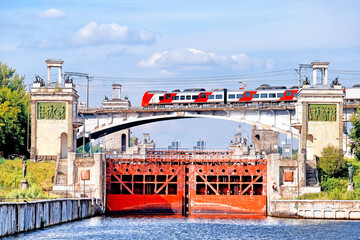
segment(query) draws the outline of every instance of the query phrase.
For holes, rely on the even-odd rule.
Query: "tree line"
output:
[[[26,144],[26,133],[28,117],[29,94],[25,89],[24,76],[20,76],[16,71],[0,61],[0,149],[6,158],[10,154],[15,153],[23,155],[28,155]]]

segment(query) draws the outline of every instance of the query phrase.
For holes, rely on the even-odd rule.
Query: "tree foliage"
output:
[[[0,62],[0,151],[3,151],[5,156],[10,153],[27,154],[26,143],[27,112],[28,110],[29,94],[25,91],[24,76],[20,77],[15,70],[8,67],[7,65]]]
[[[321,170],[329,177],[338,177],[343,176],[346,171],[346,164],[345,166],[346,161],[344,158],[343,153],[338,149],[334,147],[329,145],[322,150],[321,155],[322,155],[319,159],[319,163],[318,165]]]
[[[353,114],[351,118],[350,119],[351,125],[352,123],[352,128],[350,131],[350,136],[349,136],[352,141],[350,145],[350,149],[352,154],[354,154],[357,159],[360,160],[360,117]],[[358,113],[359,111],[360,109],[358,109]]]

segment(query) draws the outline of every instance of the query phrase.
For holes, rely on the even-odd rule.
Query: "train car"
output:
[[[346,102],[358,102],[360,99],[360,84],[356,84],[351,88],[344,89],[345,93],[345,98],[344,98]]]
[[[142,101],[142,106],[145,107],[168,105],[191,105],[214,104],[232,104],[254,102],[272,102],[295,101],[298,92],[297,88],[286,89],[284,86],[277,87],[264,84],[254,90],[246,90],[242,89],[238,90],[215,89],[208,91],[202,88],[198,88],[186,89],[182,92],[177,89],[171,92],[161,91],[149,91],[144,94]]]
[[[182,92],[178,89],[171,92],[161,91],[149,91],[144,94],[142,101],[142,107],[154,107],[168,105],[202,105],[207,104],[211,105],[218,104],[230,104],[259,103],[288,103],[295,102],[300,88],[296,86],[288,88],[284,86],[272,86],[264,84],[254,90],[247,90],[241,89],[237,90],[215,89],[208,91],[202,88],[196,88],[186,89]],[[345,101],[350,102],[358,102],[360,99],[360,85],[356,84],[352,88],[344,89],[345,94]]]

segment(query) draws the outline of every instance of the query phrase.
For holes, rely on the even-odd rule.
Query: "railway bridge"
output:
[[[170,167],[164,168],[165,182],[157,189],[161,181],[147,181],[145,176],[151,175],[144,172],[150,170],[151,161],[146,156],[143,160],[118,157],[106,157],[101,153],[86,157],[75,154],[76,147],[92,139],[96,139],[127,128],[153,122],[189,118],[212,118],[247,123],[283,133],[298,139],[298,156],[296,160],[292,159],[285,160],[276,154],[267,156],[267,160],[262,163],[268,166],[253,170],[267,169],[267,175],[236,175],[241,179],[245,176],[251,176],[252,192],[261,192],[254,188],[257,177],[262,176],[262,189],[261,193],[275,198],[290,197],[308,192],[319,191],[318,183],[308,187],[306,180],[311,171],[316,171],[316,160],[323,148],[330,144],[342,150],[346,150],[343,130],[344,124],[359,105],[344,103],[344,92],[341,85],[327,86],[327,71],[328,63],[313,63],[314,78],[313,84],[305,83],[299,91],[297,101],[292,104],[252,105],[225,105],[193,107],[134,108],[115,110],[98,109],[78,110],[78,96],[75,85],[69,79],[62,83],[62,60],[47,60],[48,78],[46,84],[40,79],[36,79],[31,90],[31,158],[35,160],[57,160],[55,191],[76,194],[86,196],[105,197],[107,192],[111,196],[112,184],[119,186],[119,191],[125,190],[132,195],[137,191],[143,191],[143,198],[147,198],[144,194],[148,191],[158,194],[165,188],[168,193],[175,175],[168,171],[179,171],[179,179],[183,178],[185,182],[178,182],[178,190],[188,192],[183,203],[191,199],[196,199],[196,193],[203,191],[195,188],[200,184],[205,185],[205,193],[213,191],[217,196],[219,192],[232,192],[231,188],[239,183],[231,182],[231,171],[245,171],[246,169],[239,166],[258,166],[248,159],[239,161],[233,156],[231,165],[237,167],[230,167],[225,164],[202,158],[199,165],[192,160],[178,162],[177,168],[174,163],[174,159],[164,162],[157,160],[155,166],[160,163]],[[211,166],[218,165],[213,171],[223,170],[221,166],[226,166],[223,184],[217,174],[217,189],[200,172],[199,166]],[[50,70],[53,66],[59,69],[57,84],[50,84]],[[324,73],[325,78],[320,86],[316,81],[316,73],[319,69]],[[140,170],[143,180],[136,181],[134,171]],[[246,193],[248,189],[239,187],[239,193]],[[186,186],[195,191],[195,195],[187,190]],[[197,183],[195,179],[200,179],[205,183]],[[205,167],[202,171],[211,171]],[[126,170],[132,172],[125,175]],[[232,163],[239,163],[238,167]],[[134,167],[127,168],[128,164]],[[249,182],[243,182],[249,186]]]

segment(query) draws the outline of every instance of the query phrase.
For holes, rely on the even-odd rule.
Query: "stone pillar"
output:
[[[76,153],[74,152],[69,152],[68,155],[68,185],[72,185],[75,184],[74,179],[75,174],[74,169],[74,162],[76,158]]]
[[[325,68],[324,73],[324,85],[327,85],[328,83],[328,68]]]
[[[280,183],[280,171],[279,167],[280,159],[280,155],[278,154],[269,154],[268,157],[267,178],[267,193],[269,202],[272,200],[276,199],[280,199],[281,197],[279,193]]]
[[[37,137],[36,130],[36,125],[37,123],[36,118],[37,120],[36,111],[36,101],[31,101],[31,120],[32,118],[31,125],[31,142],[30,159],[36,160],[36,135]]]
[[[94,159],[95,163],[93,169],[95,178],[94,181],[94,188],[93,190],[95,191],[94,196],[96,198],[103,199],[103,193],[105,181],[104,170],[103,172],[104,166],[105,155],[102,153],[94,153]]]
[[[299,153],[297,159],[298,165],[299,177],[298,181],[299,187],[305,187],[306,185],[306,154],[302,153]]]
[[[338,112],[337,115],[338,113],[339,129],[339,149],[342,153],[344,149],[343,148],[343,133],[344,129],[343,114],[343,101],[342,103],[338,104],[337,110],[338,108]],[[347,151],[347,149],[344,150]]]
[[[301,120],[302,122],[301,137],[300,139],[301,149],[297,151],[300,153],[304,153],[306,152],[307,144],[307,128],[308,128],[307,124],[308,114],[307,116],[308,110],[307,103],[303,102],[305,103],[302,103],[302,118]]]
[[[317,71],[314,67],[313,70],[313,86],[317,85],[317,72],[315,71]]]
[[[74,143],[73,126],[73,103],[69,101],[67,103],[67,109],[68,109],[66,118],[68,119],[68,127],[69,131],[67,132],[68,136],[68,140],[67,142],[68,144],[67,149],[68,147],[68,152],[75,151],[73,143]]]
[[[62,82],[62,67],[58,67],[58,83],[61,84]]]
[[[47,84],[50,85],[51,79],[50,81],[51,71],[51,67],[49,66],[47,66]]]

